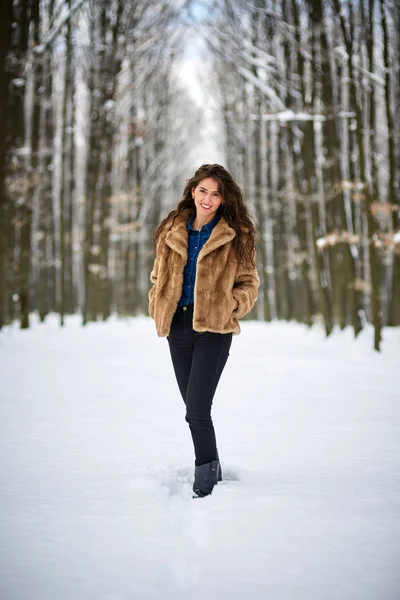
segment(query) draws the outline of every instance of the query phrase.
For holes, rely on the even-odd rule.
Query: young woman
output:
[[[156,257],[150,277],[153,285],[149,293],[149,313],[155,322],[158,335],[167,337],[177,382],[186,407],[186,417],[192,436],[195,454],[195,475],[193,490],[196,496],[201,497],[211,494],[215,484],[222,479],[214,429],[211,417],[211,407],[216,388],[228,357],[233,334],[241,333],[238,320],[250,312],[257,298],[259,280],[255,264],[255,230],[244,203],[242,192],[230,174],[221,165],[204,163],[187,182],[180,203],[161,223],[154,233],[154,241]]]

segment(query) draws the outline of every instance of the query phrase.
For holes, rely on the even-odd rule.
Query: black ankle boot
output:
[[[221,463],[220,465],[218,450],[217,451],[217,459],[219,463],[218,479],[217,483],[222,481],[222,474]]]
[[[209,463],[203,464],[204,465],[195,466],[195,478],[193,486],[194,497],[204,497],[211,494],[214,487],[218,482],[219,472],[219,462],[220,461],[216,460]]]

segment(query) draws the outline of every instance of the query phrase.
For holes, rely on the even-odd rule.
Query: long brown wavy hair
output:
[[[254,260],[255,254],[255,228],[252,219],[244,202],[242,191],[228,171],[219,164],[203,164],[195,173],[193,177],[187,180],[181,200],[175,209],[170,212],[155,231],[153,235],[154,249],[162,231],[171,218],[170,230],[173,225],[175,218],[184,210],[189,208],[193,214],[196,210],[192,194],[192,188],[196,188],[200,181],[206,178],[213,178],[218,184],[218,190],[222,197],[223,201],[218,210],[228,223],[236,232],[233,242],[238,260],[241,264],[255,266]]]

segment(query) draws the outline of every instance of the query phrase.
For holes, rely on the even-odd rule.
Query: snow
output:
[[[397,600],[400,596],[400,495],[399,329],[385,329],[381,354],[372,350],[373,330],[367,329],[354,341],[350,330],[336,332],[327,340],[318,326],[310,329],[298,324],[244,322],[241,335],[234,337],[231,354],[215,398],[213,413],[225,479],[208,499],[191,499],[193,470],[191,442],[165,339],[157,338],[153,323],[146,317],[92,324],[83,328],[76,317],[68,318],[66,328],[59,328],[55,316],[48,321],[23,332],[11,326],[0,333],[0,426],[0,598],[6,600],[143,600],[151,599],[270,600]]]
[[[273,107],[279,110],[284,111],[286,110],[284,104],[275,91],[272,87],[265,82],[256,77],[250,70],[244,67],[239,66],[237,69],[238,73],[240,74],[248,81],[252,84],[266,96],[270,100]]]
[[[312,114],[304,112],[295,112],[291,110],[285,110],[285,111],[273,113],[267,113],[262,116],[263,120],[268,121],[275,120],[284,122],[297,121],[309,121],[311,120],[317,122],[325,121],[326,117],[322,115],[318,114]]]
[[[26,83],[26,80],[23,78],[16,78],[11,80],[11,84],[15,87],[24,87]]]
[[[276,63],[276,57],[267,53],[264,49],[261,49],[254,45],[249,39],[245,38],[243,38],[242,42],[242,46],[258,56],[263,59],[264,63],[268,63],[272,64]]]
[[[86,0],[76,0],[73,6],[72,6],[67,10],[63,12],[62,17],[58,20],[57,24],[53,26],[52,30],[48,33],[46,38],[44,42],[36,48],[36,54],[42,54],[49,45],[51,45],[61,32],[63,27],[82,6]]]
[[[353,68],[359,71],[369,79],[375,83],[381,86],[385,87],[385,80],[381,77],[375,73],[371,72],[364,68],[359,64],[360,57],[355,53],[352,57],[352,64]],[[336,46],[333,50],[335,55],[344,62],[348,61],[349,56],[344,46]]]

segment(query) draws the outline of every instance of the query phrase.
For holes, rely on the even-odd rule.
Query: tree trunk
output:
[[[70,192],[69,177],[71,177],[69,161],[70,155],[70,150],[68,146],[69,130],[73,129],[74,123],[69,120],[69,108],[73,84],[72,61],[72,39],[71,41],[72,30],[71,19],[69,19],[67,25],[66,37],[64,85],[63,90],[62,127],[60,180],[61,182],[59,204],[59,246],[60,258],[59,273],[60,291],[58,312],[60,316],[60,324],[64,325],[65,310],[67,303],[67,297],[71,294],[70,286],[73,284],[68,275],[72,276],[72,270],[68,269],[72,262],[72,198],[69,193]],[[69,11],[71,8],[71,0],[68,0],[67,5]]]
[[[13,3],[9,0],[0,0],[0,12],[1,16],[0,23],[0,130],[2,134],[0,138],[0,329],[11,320],[9,308],[12,291],[9,286],[9,239],[12,228],[10,199],[5,182],[7,168],[6,163],[9,147],[9,131],[8,127],[9,119],[11,74],[7,67],[6,62],[12,46]]]
[[[387,11],[390,9],[386,0],[380,0],[380,6],[382,23],[383,41],[383,55],[385,79],[385,107],[388,135],[388,166],[389,172],[387,202],[392,206],[392,232],[399,232],[400,226],[400,193],[399,189],[400,183],[397,179],[398,171],[396,167],[396,152],[395,143],[396,139],[392,103],[392,76],[393,70],[390,59],[389,44],[390,44],[387,17]],[[400,324],[400,252],[393,251],[392,273],[391,300],[389,314],[388,324],[395,326]],[[397,152],[398,161],[400,154],[400,146],[398,143]]]
[[[10,148],[15,160],[15,165],[10,175],[13,180],[13,186],[15,186],[14,200],[19,205],[17,213],[18,257],[17,265],[20,314],[20,325],[23,329],[29,327],[30,298],[29,290],[30,282],[31,247],[32,208],[26,191],[32,184],[25,170],[25,162],[22,156],[26,153],[20,151],[25,145],[26,138],[25,117],[25,87],[26,83],[25,70],[27,54],[32,1],[27,0],[21,0],[17,20],[17,26],[15,32],[17,38],[15,48],[16,60],[15,64],[16,72],[14,73],[15,81],[23,82],[23,85],[13,85],[10,101],[11,142]],[[34,13],[38,13],[38,0],[34,0]]]

